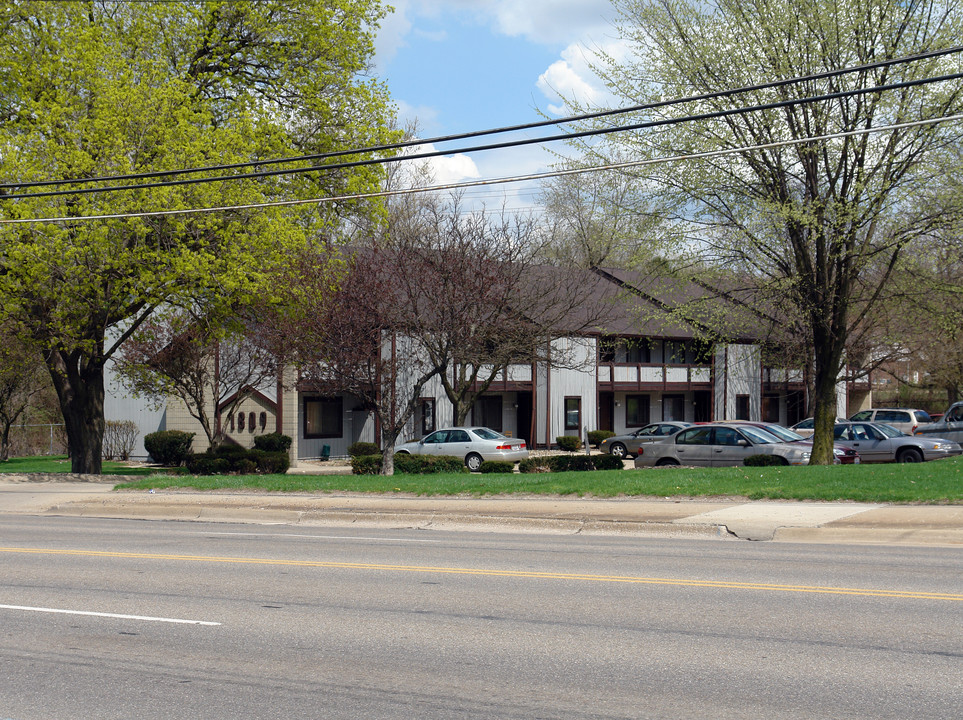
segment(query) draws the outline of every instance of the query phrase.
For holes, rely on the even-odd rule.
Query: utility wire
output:
[[[425,192],[446,191],[530,181],[602,171],[632,168],[664,163],[700,159],[708,159],[751,151],[762,150],[910,128],[946,122],[963,120],[963,114],[822,135],[720,150],[671,156],[603,165],[552,171],[525,175],[432,186],[308,199],[291,200],[228,206],[76,217],[55,217],[11,220],[0,220],[0,224],[74,223],[93,221],[155,217],[258,209],[407,195]]]
[[[813,74],[697,95],[616,109],[575,115],[553,120],[547,120],[492,129],[334,152],[191,168],[89,178],[37,181],[18,183],[0,183],[0,198],[15,199],[46,196],[42,194],[18,194],[4,196],[3,191],[9,189],[144,179],[226,170],[233,170],[248,167],[323,160],[354,155],[380,153],[431,144],[436,145],[460,140],[572,123],[668,107],[829,78],[963,52],[963,45],[954,47]],[[210,181],[264,176],[257,173],[210,178]],[[423,157],[431,157],[475,150],[474,149],[441,151]],[[129,189],[156,186],[152,185],[118,186]],[[321,166],[328,170],[352,165]],[[545,139],[533,139],[530,143],[549,141]],[[307,171],[318,169],[313,167],[300,170]],[[397,158],[389,158],[381,161],[390,161]],[[275,173],[283,174],[294,170]],[[416,159],[409,156],[402,159]],[[87,189],[91,193],[97,190]]]
[[[398,162],[422,160],[452,154],[461,154],[590,137],[669,126],[676,124],[717,119],[755,112],[809,104],[831,100],[961,79],[963,72],[805,97],[684,116],[611,127],[473,146],[445,151],[439,150],[409,155],[399,155],[314,166],[199,178],[192,178],[160,182],[13,194],[0,197],[9,200],[100,193],[198,184],[231,180],[260,179],[274,176],[336,170]]]

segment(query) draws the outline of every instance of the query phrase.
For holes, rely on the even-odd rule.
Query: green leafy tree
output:
[[[366,76],[382,6],[366,0],[279,2],[5,2],[0,8],[0,194],[0,313],[40,344],[64,415],[73,472],[100,472],[103,429],[104,364],[159,307],[221,306],[262,300],[273,292],[267,278],[283,267],[293,252],[344,216],[362,210],[347,203],[244,210],[258,203],[339,195],[378,187],[380,171],[366,167],[192,184],[171,181],[241,172],[228,170],[102,182],[95,179],[332,152],[379,144],[391,139],[389,99],[383,87]],[[27,185],[47,181],[71,181],[71,191],[124,185],[121,190],[48,196],[42,192],[64,188]],[[126,217],[129,213],[234,207],[217,212]]]
[[[784,103],[779,106],[618,134],[585,149],[590,157],[668,158],[684,154],[719,153],[681,162],[663,162],[637,170],[637,181],[666,211],[663,251],[683,267],[724,268],[744,284],[738,296],[766,309],[782,309],[803,339],[796,344],[812,351],[812,403],[816,424],[813,463],[832,462],[831,428],[836,412],[836,385],[847,362],[846,346],[865,327],[874,307],[887,298],[892,274],[910,243],[945,221],[939,214],[909,202],[934,181],[925,164],[928,154],[959,137],[959,123],[910,125],[866,134],[866,129],[950,116],[963,110],[963,85],[957,80],[807,102],[807,97],[925,79],[959,69],[957,59],[952,56],[864,69],[855,72],[660,107],[633,117],[632,121],[680,119],[702,113],[719,113],[757,104]],[[814,0],[615,0],[626,56],[604,55],[595,68],[623,104],[650,103],[807,76],[956,46],[963,35],[963,15],[954,1],[842,0],[830,4]]]

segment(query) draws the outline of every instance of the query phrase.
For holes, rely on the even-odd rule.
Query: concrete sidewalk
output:
[[[661,499],[645,498],[593,499],[562,497],[422,497],[341,493],[309,494],[288,493],[161,491],[114,491],[112,482],[18,482],[0,478],[0,513],[313,526],[342,525],[450,530],[647,535],[800,542],[898,544],[963,546],[963,505],[916,506],[845,503]]]

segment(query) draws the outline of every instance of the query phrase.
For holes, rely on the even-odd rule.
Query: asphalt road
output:
[[[632,537],[487,534],[364,529],[156,522],[0,515],[0,720],[127,718],[812,718],[963,718],[963,555],[959,549],[720,542]]]

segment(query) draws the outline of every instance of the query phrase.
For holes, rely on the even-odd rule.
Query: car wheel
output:
[[[469,453],[465,459],[465,463],[469,470],[476,473],[480,468],[483,461],[482,457],[476,453]]]
[[[923,462],[923,457],[921,452],[914,448],[903,448],[897,456],[897,462],[904,463],[916,463]]]
[[[680,465],[679,461],[673,458],[667,457],[659,460],[656,464],[657,467],[679,467]]]
[[[627,454],[627,449],[625,445],[620,443],[614,443],[610,448],[610,454],[617,457],[624,459]]]

